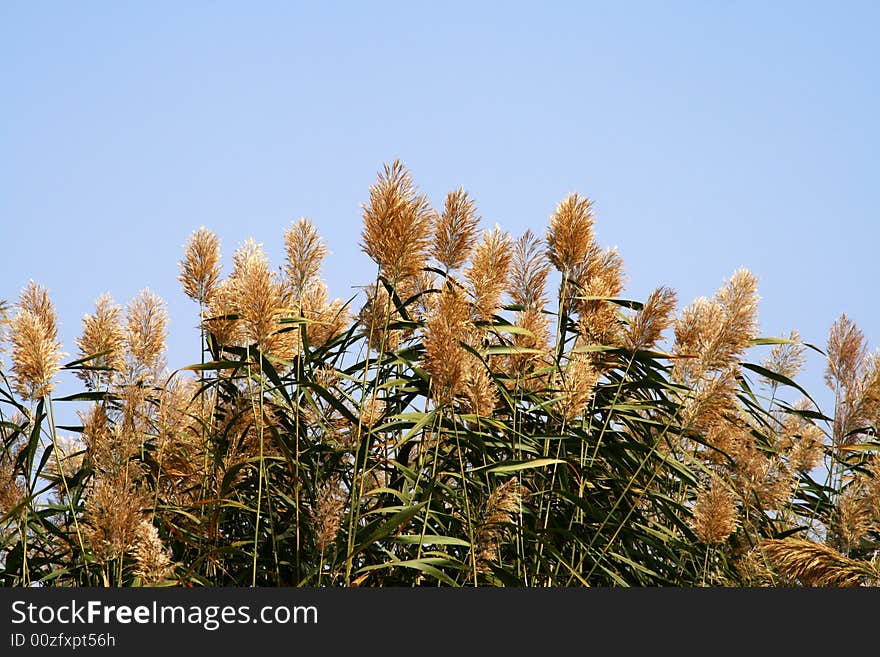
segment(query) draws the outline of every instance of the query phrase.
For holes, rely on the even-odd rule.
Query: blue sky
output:
[[[672,285],[684,303],[715,290],[738,266],[748,267],[760,277],[762,333],[773,336],[797,327],[806,340],[823,346],[830,323],[845,310],[875,346],[880,345],[880,314],[872,297],[876,272],[880,92],[877,83],[877,3],[736,2],[510,3],[342,3],[106,2],[40,3],[4,1],[0,6],[0,241],[0,298],[13,300],[31,277],[48,286],[58,307],[66,351],[73,353],[81,316],[107,291],[123,304],[146,285],[167,299],[171,318],[170,365],[197,362],[196,310],[181,292],[175,276],[183,242],[202,224],[220,234],[227,263],[235,246],[252,235],[280,265],[283,232],[290,221],[306,215],[317,224],[332,251],[323,271],[334,295],[348,297],[373,277],[374,267],[359,249],[360,207],[381,164],[400,157],[435,204],[461,184],[475,197],[486,228],[498,223],[515,235],[529,228],[542,232],[556,203],[572,190],[594,199],[601,243],[618,246],[626,262],[629,298],[643,298],[656,284]],[[812,390],[821,386],[822,362],[813,356],[805,381]]]

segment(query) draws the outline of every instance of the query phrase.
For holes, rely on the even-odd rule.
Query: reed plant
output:
[[[480,230],[477,204],[463,188],[451,192],[436,211],[400,161],[383,166],[362,207],[361,247],[375,264],[375,274],[352,299],[333,300],[320,272],[328,249],[310,220],[294,221],[283,234],[286,261],[275,269],[259,244],[249,239],[233,252],[231,274],[223,278],[219,238],[206,228],[195,230],[185,248],[178,279],[198,309],[193,363],[171,370],[165,361],[167,321],[164,301],[146,289],[123,308],[105,294],[83,321],[73,358],[62,353],[53,304],[45,288],[31,282],[13,304],[0,304],[4,350],[0,381],[0,580],[6,586],[641,586],[872,585],[877,581],[876,547],[880,532],[880,459],[875,429],[880,415],[880,358],[869,354],[863,334],[845,315],[835,322],[824,350],[803,342],[797,333],[773,339],[759,336],[757,278],[747,270],[734,271],[715,293],[679,309],[675,291],[661,285],[643,301],[624,299],[624,259],[596,241],[592,200],[573,193],[556,205],[543,234]],[[822,357],[835,402],[827,416],[797,380],[809,352]],[[52,394],[59,376],[77,376],[83,390],[61,397]],[[56,423],[58,405],[77,409],[78,425]]]

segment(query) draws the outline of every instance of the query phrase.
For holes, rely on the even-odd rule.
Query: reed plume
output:
[[[126,332],[122,324],[122,309],[114,303],[110,294],[104,294],[97,299],[94,314],[87,314],[83,317],[81,335],[76,340],[81,358],[93,357],[85,364],[89,368],[97,368],[96,370],[82,369],[76,373],[91,391],[110,383],[115,374],[123,372],[125,365]]]
[[[208,331],[219,345],[232,346],[241,346],[243,339],[242,324],[239,320],[239,316],[236,304],[236,294],[234,283],[228,279],[220,281],[211,294],[208,299],[207,317],[204,323]]]
[[[507,276],[512,260],[512,246],[510,236],[497,226],[493,231],[485,231],[473,254],[471,265],[466,272],[466,277],[469,283],[474,302],[475,317],[489,322],[500,307],[502,297],[507,286]]]
[[[61,353],[55,309],[45,288],[31,281],[21,294],[17,312],[13,318],[8,333],[11,346],[11,367],[13,375],[13,382],[17,392],[25,399],[36,400],[49,395],[54,387],[54,379],[60,368]]]
[[[508,367],[512,375],[517,378],[519,383],[530,389],[541,384],[541,377],[535,372],[543,365],[549,365],[552,361],[551,357],[550,332],[549,322],[543,311],[537,308],[530,308],[516,313],[515,326],[522,330],[513,334],[513,345],[523,351],[512,354],[508,357]]]
[[[370,201],[362,206],[363,211],[362,250],[379,265],[380,272],[393,286],[406,278],[415,276],[425,265],[431,238],[434,213],[430,209],[427,198],[415,190],[410,173],[398,159],[390,165],[385,164],[377,182],[370,187]]]
[[[86,538],[94,556],[100,563],[121,557],[134,546],[137,540],[140,524],[144,517],[143,510],[149,505],[149,501],[143,490],[121,473],[97,475],[86,498],[85,504]]]
[[[318,548],[322,555],[334,543],[339,532],[345,511],[345,497],[338,481],[334,480],[321,486],[317,492],[314,505],[310,511],[310,519]]]
[[[591,248],[594,244],[594,214],[591,200],[573,192],[559,203],[551,216],[547,236],[548,254],[551,264],[567,278],[586,260]]]
[[[137,373],[154,373],[161,366],[167,335],[168,318],[164,302],[160,297],[148,289],[144,289],[130,302],[127,309],[125,342]]]
[[[510,268],[510,277],[507,290],[510,297],[514,304],[519,305],[526,309],[543,309],[547,303],[546,294],[546,284],[551,266],[541,242],[531,231],[527,230],[514,244]]]
[[[434,227],[433,238],[431,246],[431,254],[438,263],[448,271],[460,268],[469,258],[477,239],[477,226],[480,219],[476,212],[475,203],[462,188],[447,194],[443,213],[438,218]]]
[[[464,386],[465,406],[468,412],[481,417],[491,417],[498,404],[498,394],[494,383],[486,365],[471,354],[467,365]]]
[[[219,281],[221,268],[220,263],[220,242],[218,236],[204,227],[200,227],[197,231],[193,232],[184,248],[185,252],[184,259],[179,262],[179,274],[178,279],[181,283],[185,294],[193,300],[201,304],[207,303]]]
[[[18,508],[18,515],[24,511],[24,505],[28,498],[27,490],[23,478],[20,474],[16,465],[18,455],[23,446],[16,443],[5,443],[0,443],[0,519],[12,513]]]
[[[168,578],[172,570],[172,565],[170,556],[159,536],[158,531],[152,522],[144,519],[140,521],[135,532],[135,542],[132,551],[132,556],[134,560],[134,573],[144,583],[148,585],[158,584]]]
[[[85,453],[86,447],[83,441],[73,436],[67,435],[57,435],[53,446],[48,447],[51,455],[47,465],[47,474],[59,480],[63,478],[69,480],[73,478],[81,469],[85,460]]]
[[[844,313],[832,325],[829,335],[826,349],[828,357],[825,373],[825,380],[828,386],[833,389],[837,386],[844,388],[849,388],[854,386],[859,377],[859,369],[867,354],[867,349],[864,334]]]
[[[857,480],[848,486],[837,498],[836,519],[836,528],[841,541],[844,552],[848,552],[867,536],[873,525],[870,508],[866,503],[861,483]]]
[[[469,328],[469,305],[458,290],[450,286],[445,286],[434,302],[432,312],[428,317],[424,327],[425,369],[431,376],[431,394],[435,402],[439,405],[447,404],[462,391],[466,381],[470,356],[460,343],[467,340]]]
[[[573,287],[578,293],[573,300],[573,306],[579,314],[579,331],[591,344],[610,345],[616,346],[622,341],[622,324],[618,317],[616,308],[608,299],[618,298],[623,288],[623,262],[614,247],[603,251],[598,250],[589,256],[571,275]]]
[[[249,239],[233,254],[233,271],[229,279],[232,293],[233,304],[240,318],[242,334],[248,344],[256,344],[263,353],[271,353],[278,344],[277,336],[279,313],[282,306],[282,287],[269,267],[269,262],[263,251],[262,246]]]
[[[717,477],[713,477],[711,484],[700,489],[694,505],[692,527],[698,540],[705,545],[718,545],[726,541],[738,526],[737,514],[734,497],[726,487],[719,481]]]
[[[317,278],[323,261],[328,251],[313,223],[308,218],[301,218],[297,223],[292,223],[290,228],[284,233],[284,239],[286,250],[286,261],[285,265],[286,281],[295,302],[299,301]]]
[[[320,280],[315,280],[307,288],[301,298],[301,312],[303,317],[308,320],[306,331],[309,344],[313,347],[323,346],[344,332],[351,318],[345,305],[341,300],[337,299],[329,302],[327,286]]]
[[[719,290],[713,299],[699,298],[683,311],[682,316],[675,322],[675,341],[673,352],[677,357],[673,373],[676,380],[691,383],[709,372],[717,372],[738,367],[738,360],[757,333],[757,278],[747,270],[739,269]]]
[[[600,374],[594,366],[591,358],[585,353],[573,353],[567,365],[557,378],[559,396],[555,403],[557,409],[566,421],[571,422],[580,416],[586,409],[593,396]]]
[[[520,381],[528,386],[537,383],[537,378],[527,376],[530,370],[549,358],[550,348],[550,336],[549,323],[543,311],[547,303],[546,292],[546,284],[551,266],[541,241],[528,229],[514,244],[509,283],[507,291],[513,303],[522,307],[515,315],[514,325],[527,332],[518,332],[513,335],[513,343],[516,347],[530,351],[512,354],[508,359],[509,369]]]
[[[516,522],[522,507],[522,496],[519,484],[513,477],[494,489],[486,501],[481,520],[476,532],[475,543],[476,547],[475,558],[477,570],[483,572],[489,570],[489,565],[498,560],[498,554],[499,542],[503,536],[505,527]]]
[[[848,558],[830,546],[803,539],[789,537],[784,539],[770,539],[762,541],[760,545],[765,556],[771,563],[778,574],[790,581],[813,587],[827,587],[876,586],[878,579],[878,573],[871,563]]]
[[[785,339],[791,342],[776,345],[771,349],[770,353],[762,362],[762,366],[770,371],[793,380],[801,371],[806,361],[805,349],[798,331],[792,330]],[[768,380],[771,385],[773,382]]]
[[[663,338],[663,333],[672,323],[677,301],[676,291],[662,286],[652,291],[642,308],[628,324],[624,340],[625,346],[632,351],[653,349]]]

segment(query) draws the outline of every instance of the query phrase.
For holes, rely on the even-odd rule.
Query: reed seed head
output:
[[[114,375],[123,371],[125,366],[126,332],[122,325],[122,311],[109,294],[105,294],[97,299],[94,315],[85,314],[82,321],[82,333],[76,340],[81,358],[95,356],[84,365],[89,367],[102,368],[96,371],[87,369],[78,371],[77,374],[90,390],[97,390],[102,384],[109,384]]]
[[[801,341],[798,331],[792,330],[785,339],[792,342],[775,345],[761,364],[770,371],[793,380],[800,372],[806,362],[805,353],[805,348]],[[774,382],[767,380],[770,385]]]
[[[475,203],[462,188],[447,194],[443,212],[437,220],[434,227],[433,240],[431,247],[431,254],[440,265],[450,271],[460,268],[468,259],[477,239],[477,226],[480,219],[476,212]]]
[[[859,376],[859,369],[867,354],[867,350],[864,333],[843,313],[840,318],[833,323],[829,334],[827,348],[828,359],[825,375],[825,380],[828,386],[833,389],[838,386],[843,387],[853,387]]]
[[[546,284],[551,265],[543,248],[541,240],[533,234],[531,230],[527,230],[514,244],[508,292],[513,303],[520,305],[525,309],[543,309],[546,304]]]
[[[699,491],[694,505],[692,527],[699,541],[706,545],[718,545],[724,542],[736,529],[738,525],[737,515],[734,497],[726,487],[720,482],[716,475],[709,486],[703,488]]]
[[[790,581],[813,587],[844,587],[866,585],[876,585],[878,574],[875,568],[867,562],[848,558],[830,546],[804,539],[790,537],[783,539],[770,539],[760,542],[762,551],[777,573]]]
[[[172,565],[170,556],[159,536],[158,531],[154,524],[146,520],[141,520],[136,531],[136,540],[132,553],[135,565],[134,574],[141,579],[144,584],[151,585],[157,584],[165,580],[171,575]]]
[[[494,231],[485,231],[472,256],[472,262],[466,274],[473,295],[476,318],[490,321],[501,305],[501,300],[507,285],[507,276],[512,260],[512,246],[510,236],[496,225]]]
[[[551,264],[565,276],[570,276],[586,259],[594,242],[594,214],[591,200],[573,192],[559,203],[551,217],[547,236],[548,254]]]
[[[11,365],[14,385],[17,391],[24,399],[35,400],[50,394],[54,386],[54,379],[60,368],[61,353],[55,309],[45,288],[31,281],[21,294],[17,312],[13,318],[8,331],[11,348]]]
[[[475,558],[478,570],[482,572],[487,571],[490,564],[498,560],[498,554],[499,542],[503,535],[505,527],[516,522],[522,507],[522,498],[521,489],[516,479],[512,478],[494,489],[487,499],[482,515],[482,519],[477,528],[475,540],[476,546]]]
[[[178,278],[182,285],[185,294],[193,300],[201,304],[206,304],[219,280],[220,274],[220,242],[218,236],[204,227],[200,227],[197,231],[193,232],[184,248],[184,258],[179,263],[180,272]]]
[[[363,206],[362,250],[379,265],[380,271],[394,286],[405,278],[414,277],[425,266],[432,233],[434,215],[425,196],[417,193],[410,174],[400,161],[396,160],[390,165],[385,164],[376,184],[370,186],[370,201]]]
[[[431,377],[431,394],[435,402],[441,406],[448,403],[462,391],[466,381],[470,356],[461,345],[462,341],[466,340],[469,329],[469,305],[458,290],[450,286],[445,286],[432,305],[432,309],[425,324],[423,342],[425,349],[425,369]]]
[[[137,369],[143,372],[152,372],[161,365],[167,334],[168,317],[164,301],[157,295],[148,289],[144,289],[130,302],[127,309],[125,342],[129,353]]]
[[[344,493],[338,481],[332,481],[321,486],[317,492],[315,503],[310,512],[310,519],[316,537],[316,541],[319,551],[323,554],[335,541],[340,529],[345,512],[345,505],[346,501]]]
[[[282,288],[270,268],[268,259],[260,245],[249,239],[233,254],[233,271],[229,279],[232,287],[233,303],[240,317],[242,334],[248,344],[256,344],[262,352],[272,353],[277,343],[276,333],[278,329],[279,312],[282,306]]]
[[[287,277],[287,284],[292,293],[294,300],[298,301],[318,277],[322,263],[328,251],[313,223],[308,218],[302,218],[297,222],[292,222],[291,227],[285,232],[284,237],[286,252],[285,272]]]
[[[674,290],[667,287],[658,287],[649,296],[641,310],[637,312],[626,329],[625,346],[632,351],[653,349],[662,338],[665,330],[671,325],[677,302],[677,296]]]

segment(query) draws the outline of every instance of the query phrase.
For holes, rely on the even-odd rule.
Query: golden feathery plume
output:
[[[164,302],[160,297],[148,289],[144,289],[128,304],[126,322],[126,345],[135,365],[144,371],[153,372],[161,363],[162,356],[165,350],[168,318]]]
[[[833,323],[829,334],[827,348],[828,360],[825,373],[825,381],[833,390],[836,386],[849,387],[854,386],[859,376],[859,369],[866,356],[867,350],[863,332],[843,313],[840,318]]]
[[[724,421],[725,414],[733,407],[737,385],[736,372],[732,367],[709,377],[701,377],[691,384],[691,391],[685,398],[680,416],[681,426],[699,433],[705,432],[712,424]]]
[[[649,296],[642,308],[635,316],[628,325],[624,342],[627,348],[634,351],[653,349],[662,338],[665,330],[671,325],[677,302],[676,292],[670,288],[661,286],[654,290]]]
[[[487,499],[480,524],[477,528],[475,557],[478,571],[484,572],[489,569],[489,564],[498,560],[498,550],[499,542],[507,525],[516,523],[518,515],[521,511],[522,503],[521,489],[516,479],[512,478],[494,489]]]
[[[465,407],[471,413],[480,417],[491,417],[498,404],[498,396],[494,382],[488,371],[487,366],[470,354],[470,361],[466,367],[466,375],[464,385]]]
[[[6,348],[5,343],[7,339],[7,330],[11,320],[9,315],[10,307],[7,301],[3,299],[0,299],[0,357],[6,352]],[[2,359],[0,359],[0,367],[2,367]]]
[[[198,409],[197,398],[199,394],[199,384],[195,381],[176,377],[172,377],[158,392],[158,398],[155,410],[155,424],[158,444],[161,452],[175,443],[181,443],[185,442],[194,435],[199,435],[200,431],[197,427]]]
[[[137,539],[138,528],[143,517],[143,510],[150,503],[142,490],[120,474],[101,474],[95,477],[86,498],[85,505],[86,539],[98,561],[102,562],[120,557],[134,546]]]
[[[284,234],[286,253],[285,271],[288,285],[295,301],[299,301],[318,276],[322,263],[328,251],[313,223],[308,218],[302,218],[297,222],[292,222],[291,226]]]
[[[22,476],[21,478],[15,466],[19,449],[24,446],[16,445],[17,449],[13,449],[13,445],[0,443],[0,518],[5,516],[24,504],[27,499],[27,490]],[[18,513],[22,513],[25,509],[21,508]]]
[[[749,270],[739,269],[719,290],[713,299],[699,298],[683,311],[681,318],[675,323],[675,343],[673,351],[677,357],[673,373],[677,380],[690,382],[709,371],[738,367],[738,360],[757,333],[757,309],[758,299],[756,278]]]
[[[36,400],[49,394],[54,386],[54,379],[60,368],[61,353],[55,309],[49,298],[45,288],[31,281],[27,287],[22,291],[17,313],[13,318],[9,330],[9,339],[11,346],[11,367],[13,375],[13,382],[18,393],[25,399]]]
[[[445,286],[432,305],[432,311],[428,317],[424,327],[425,369],[431,377],[431,396],[438,405],[449,403],[462,389],[466,381],[470,356],[459,342],[467,340],[469,305],[456,289],[450,286]]]
[[[593,364],[591,359],[587,353],[574,353],[566,366],[558,377],[558,392],[560,396],[555,403],[557,409],[567,421],[571,422],[580,416],[586,409],[593,396],[600,374]]]
[[[207,318],[205,324],[207,330],[214,338],[219,345],[226,346],[240,346],[243,340],[242,325],[239,320],[234,285],[230,280],[221,280],[212,292],[208,300]]]
[[[257,344],[262,351],[271,353],[277,341],[276,332],[279,328],[278,317],[282,304],[282,289],[270,267],[262,246],[249,239],[233,254],[233,271],[229,279],[233,292],[234,304],[240,316],[242,332],[245,339],[249,344]]]
[[[865,358],[861,368],[862,372],[857,388],[858,392],[854,415],[858,418],[863,428],[867,425],[875,428],[875,430],[880,430],[880,353],[873,353]]]
[[[136,541],[132,550],[132,555],[134,559],[134,574],[142,580],[147,585],[156,584],[167,579],[171,573],[172,565],[170,556],[159,536],[158,531],[152,523],[146,520],[141,520],[136,529]]]
[[[82,435],[86,445],[89,458],[94,465],[97,455],[108,453],[111,430],[111,422],[103,405],[96,402],[89,406],[87,411],[76,411],[79,417],[83,427]]]
[[[572,275],[572,279],[576,286],[571,291],[578,291],[573,305],[579,313],[579,329],[583,337],[593,344],[616,345],[621,341],[622,322],[618,319],[617,308],[609,301],[601,299],[584,299],[580,297],[618,298],[623,288],[623,263],[615,248],[611,248],[604,251],[595,251]]]
[[[715,297],[721,308],[723,320],[722,329],[706,354],[707,361],[712,367],[717,363],[725,365],[743,353],[757,333],[757,309],[759,297],[757,291],[757,278],[746,269],[738,269],[718,292]]]
[[[865,585],[876,586],[880,573],[868,562],[848,558],[830,546],[803,539],[789,537],[784,539],[768,539],[760,543],[761,549],[778,574],[791,581],[798,581],[807,586],[826,587],[845,587]]]
[[[55,308],[49,297],[47,289],[31,280],[28,285],[21,292],[19,303],[19,309],[30,312],[39,318],[46,327],[48,332],[56,335],[58,331]]]
[[[591,200],[573,192],[558,204],[550,219],[550,223],[547,234],[548,255],[553,266],[565,276],[569,276],[586,260],[594,241],[593,227],[594,217]]]
[[[76,373],[91,391],[99,388],[102,382],[109,383],[115,373],[122,372],[125,365],[125,355],[126,333],[122,325],[121,316],[122,311],[109,294],[105,294],[98,298],[93,315],[85,314],[82,321],[82,333],[76,340],[81,358],[98,355],[86,363],[87,367],[104,368],[104,370],[81,370]]]
[[[501,304],[502,295],[507,287],[507,276],[513,256],[511,238],[497,226],[493,231],[484,231],[483,237],[474,250],[471,264],[466,273],[466,277],[469,282],[474,301],[474,307],[477,319],[491,320]]]
[[[518,332],[513,335],[513,343],[516,347],[533,351],[510,354],[507,361],[511,374],[518,379],[518,383],[528,388],[540,384],[540,376],[529,376],[533,370],[550,361],[550,332],[549,323],[545,314],[539,308],[530,308],[526,310],[517,312],[514,325],[528,333]]]
[[[864,490],[864,499],[865,505],[871,517],[872,529],[876,532],[880,527],[880,455],[874,454],[869,460],[867,469],[868,475],[863,479],[862,486]]]
[[[770,371],[793,380],[800,372],[806,362],[804,346],[801,342],[800,333],[793,329],[785,339],[792,342],[775,345],[771,350],[769,354],[762,362],[762,366]],[[765,379],[772,386],[772,381]]]
[[[867,536],[872,527],[872,520],[869,508],[865,502],[864,493],[860,481],[857,480],[851,484],[838,496],[836,512],[837,530],[847,552]]]
[[[715,476],[709,486],[704,486],[698,491],[697,498],[694,505],[692,527],[697,538],[703,545],[717,545],[723,543],[736,530],[738,523],[736,507],[734,498],[730,491]]]
[[[197,231],[193,232],[185,247],[184,259],[179,262],[179,274],[178,279],[182,284],[185,294],[193,300],[201,304],[206,304],[219,280],[221,267],[220,262],[220,241],[216,234],[204,227],[200,227]]]
[[[468,259],[477,239],[477,227],[479,220],[474,203],[463,188],[447,193],[444,210],[436,222],[431,249],[431,253],[438,263],[449,271],[457,269],[463,265]]]
[[[513,303],[528,308],[543,309],[546,304],[546,282],[551,266],[541,242],[531,231],[527,230],[514,244],[508,291]]]
[[[414,276],[424,267],[430,242],[434,215],[429,206],[427,198],[416,191],[409,173],[401,161],[397,160],[390,165],[385,164],[376,184],[370,186],[370,202],[362,205],[363,211],[362,250],[379,265],[380,271],[391,284],[395,285],[405,278]]]
[[[323,346],[342,333],[348,325],[350,318],[347,308],[340,299],[328,300],[328,292],[326,284],[319,280],[315,280],[307,288],[301,298],[301,308],[302,316],[310,322],[305,326],[309,344],[313,347]]]
[[[781,419],[777,419],[777,426],[774,430],[775,449],[786,458],[789,469],[793,472],[809,473],[822,462],[823,455],[824,431],[801,413],[814,410],[814,405],[806,398],[801,398],[794,403]]]
[[[338,481],[333,481],[318,488],[315,503],[310,513],[311,524],[315,533],[317,546],[322,554],[334,543],[339,531],[345,511],[345,498],[344,493]]]

